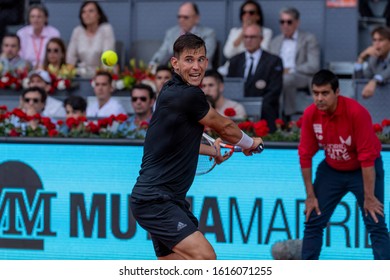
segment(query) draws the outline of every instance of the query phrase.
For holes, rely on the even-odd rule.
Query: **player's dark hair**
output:
[[[86,100],[83,97],[79,96],[69,96],[69,97],[65,99],[63,104],[65,108],[67,104],[68,105],[74,110],[76,110],[82,112],[86,112],[87,104]]]
[[[133,91],[136,89],[146,90],[149,94],[149,98],[152,99],[156,96],[155,95],[154,91],[151,86],[144,84],[140,83],[142,84],[137,84],[133,86],[130,92],[130,96],[132,96]]]
[[[22,98],[24,98],[27,93],[32,92],[37,92],[41,95],[41,99],[42,103],[45,103],[47,98],[47,94],[45,90],[43,88],[37,87],[29,87],[24,90],[22,94]]]
[[[333,91],[336,92],[336,91],[339,87],[339,83],[338,78],[334,73],[328,70],[324,69],[323,69],[319,71],[313,76],[311,85],[322,86],[329,84],[330,84]]]
[[[198,36],[194,34],[190,33],[186,33],[186,34],[180,36],[175,42],[173,46],[173,49],[174,57],[179,58],[182,52],[187,49],[199,49],[203,47],[205,49],[205,53],[208,53],[207,52],[204,40]]]
[[[223,77],[217,70],[211,69],[206,71],[204,77],[212,77],[218,81],[219,83],[223,83],[224,81]]]

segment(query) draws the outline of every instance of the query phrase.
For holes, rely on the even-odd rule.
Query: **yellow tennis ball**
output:
[[[115,52],[111,50],[104,51],[101,57],[101,60],[104,65],[109,66],[113,66],[117,63],[118,59],[118,57],[116,53]]]

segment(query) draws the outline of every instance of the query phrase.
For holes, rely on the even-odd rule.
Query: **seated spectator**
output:
[[[237,102],[224,97],[223,95],[224,87],[224,83],[222,75],[218,71],[214,70],[207,70],[201,84],[203,92],[209,97],[211,102],[218,113],[226,117],[228,117],[234,120],[241,120],[246,119],[247,115],[245,109],[243,105]]]
[[[136,84],[131,90],[131,104],[134,111],[134,115],[129,118],[124,122],[120,125],[119,130],[123,132],[128,138],[145,138],[147,129],[149,126],[150,121],[152,117],[152,109],[155,101],[153,89],[149,86],[144,84]]]
[[[262,50],[268,50],[272,36],[272,30],[263,26],[264,20],[261,5],[255,1],[251,0],[247,0],[241,5],[240,10],[240,15],[241,27],[233,27],[230,31],[226,42],[223,49],[223,53],[226,59],[228,60],[234,56],[239,54],[245,51],[243,36],[243,29],[247,26],[255,23],[262,26],[263,38],[261,45]],[[222,75],[226,75],[228,70],[228,62],[224,65],[217,69]]]
[[[48,72],[44,70],[35,70],[29,73],[29,77],[28,86],[31,87],[38,87],[43,89],[47,95],[50,91],[52,86],[52,81],[50,76]],[[43,113],[44,116],[55,118],[64,118],[66,114],[63,106],[62,102],[50,96],[47,96],[45,107]]]
[[[261,119],[266,120],[271,133],[276,130],[275,122],[279,115],[279,100],[282,89],[283,71],[282,61],[279,57],[261,49],[262,34],[260,25],[253,24],[244,28],[244,44],[246,51],[233,57],[230,61],[228,77],[241,77],[245,79],[245,91],[244,95],[247,97],[262,97]]]
[[[360,53],[358,57],[357,61],[355,65],[355,78],[366,78],[370,80],[363,89],[362,94],[363,98],[368,98],[373,96],[376,88],[378,84],[382,84],[390,80],[390,28],[381,26],[374,29],[371,33],[372,41],[372,45]],[[363,68],[363,63],[367,61],[367,67]]]
[[[91,103],[88,103],[87,108],[87,117],[100,117],[98,118],[107,117],[114,115],[123,114],[127,114],[125,110],[121,104],[117,100],[112,98],[112,93],[114,92],[113,81],[111,74],[107,72],[101,71],[96,74],[93,80],[93,87],[96,98],[96,100]]]
[[[211,28],[202,26],[199,24],[200,16],[198,8],[196,4],[192,2],[185,2],[180,6],[177,17],[179,24],[167,30],[162,44],[157,52],[153,56],[149,64],[149,68],[155,69],[158,65],[163,64],[167,65],[170,59],[173,55],[173,45],[176,39],[181,35],[187,33],[192,33],[197,35],[202,38],[205,42],[207,51],[207,57],[209,61],[209,68],[211,68],[214,54],[216,50],[217,43],[215,31]]]
[[[85,1],[81,6],[79,13],[79,17],[81,24],[74,29],[72,33],[67,52],[67,62],[78,68],[79,75],[83,77],[93,77],[97,68],[101,66],[101,54],[107,50],[115,50],[115,38],[112,26],[108,23],[108,19],[97,1]]]
[[[161,65],[157,67],[155,75],[156,94],[156,98],[157,98],[163,86],[166,82],[172,78],[172,70],[170,67],[163,65]]]
[[[64,100],[64,106],[66,113],[66,118],[73,118],[77,119],[81,117],[85,117],[86,115],[87,102],[86,101],[83,97],[79,96],[70,96]]]
[[[2,47],[1,45],[2,50],[0,58],[0,75],[3,75],[8,72],[14,75],[18,73],[16,72],[23,71],[28,71],[30,67],[30,64],[19,56],[20,46],[20,40],[18,36],[14,34],[6,34],[3,38],[2,43]]]
[[[67,66],[72,66],[66,64],[66,48],[64,43],[62,39],[60,38],[51,38],[48,42],[46,46],[45,56],[43,65],[43,69],[55,75],[59,75],[58,74],[63,67],[68,67],[70,71],[73,68]]]
[[[44,116],[43,112],[45,107],[47,95],[43,88],[37,87],[31,87],[24,90],[20,99],[21,109],[27,116],[32,117],[38,114]],[[33,129],[35,129],[39,126],[40,120],[39,118],[33,118],[28,121],[28,125]]]
[[[301,88],[309,89],[312,76],[320,69],[320,52],[319,45],[314,35],[299,29],[300,19],[300,15],[299,10],[292,8],[284,8],[279,12],[281,34],[272,39],[270,46],[270,52],[281,57],[283,62],[284,69],[283,73],[283,90],[282,94],[283,100],[283,106],[282,111],[284,119],[287,123],[291,118],[291,116],[297,113],[296,106],[296,100],[297,90]]]
[[[20,37],[21,45],[20,56],[24,59],[29,61],[35,69],[42,68],[43,62],[45,55],[45,47],[50,39],[54,37],[60,37],[60,33],[55,27],[48,25],[48,20],[49,14],[47,8],[39,4],[35,4],[30,7],[28,13],[28,25],[18,30],[16,34]]]

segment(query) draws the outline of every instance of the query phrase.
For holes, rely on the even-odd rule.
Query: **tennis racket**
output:
[[[213,170],[217,163],[215,162],[214,158],[206,155],[199,155],[197,168],[196,173],[196,175],[203,175],[208,173],[212,170]],[[223,155],[225,157],[229,157],[235,152],[242,152],[242,148],[241,147],[228,144],[224,143],[220,143],[221,151],[221,155],[222,153],[222,149],[227,149]],[[202,144],[210,146],[213,146],[215,142],[215,139],[205,133],[203,133],[201,143]],[[260,153],[264,150],[264,146],[262,143],[252,152],[255,153]]]

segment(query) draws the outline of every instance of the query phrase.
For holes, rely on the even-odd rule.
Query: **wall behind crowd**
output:
[[[332,61],[354,61],[358,53],[358,16],[357,7],[349,8],[327,8],[325,0],[263,0],[258,2],[262,5],[264,16],[264,26],[271,28],[276,36],[279,32],[278,12],[281,8],[287,6],[295,6],[301,13],[301,29],[315,33],[321,47],[323,66]],[[173,0],[169,1],[153,0],[111,0],[109,1],[99,1],[114,28],[116,38],[124,43],[127,62],[133,52],[131,47],[138,42],[157,42],[162,40],[167,29],[176,24],[176,17],[179,5],[185,1]],[[223,60],[222,49],[231,27],[240,26],[239,15],[239,8],[243,1],[239,0],[197,0],[200,12],[202,24],[215,29],[220,46],[221,63]],[[60,31],[64,40],[69,41],[73,28],[79,24],[78,14],[82,0],[43,0],[50,13],[50,24],[57,27]]]

